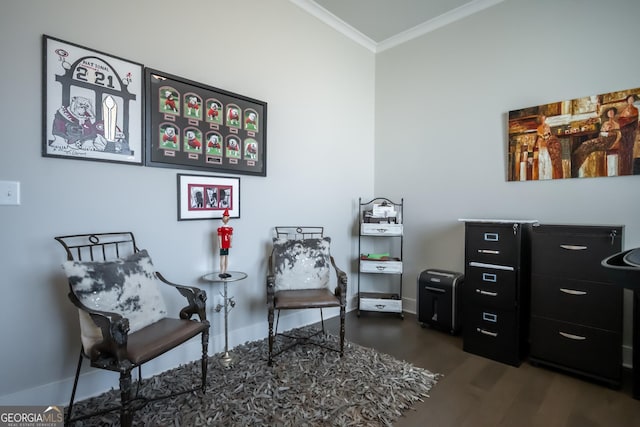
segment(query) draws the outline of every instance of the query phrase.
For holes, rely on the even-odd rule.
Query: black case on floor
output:
[[[428,325],[434,328],[446,331],[454,335],[461,331],[461,319],[459,307],[459,300],[460,288],[464,280],[464,275],[461,273],[436,269],[426,269],[418,277],[418,320],[423,326]]]

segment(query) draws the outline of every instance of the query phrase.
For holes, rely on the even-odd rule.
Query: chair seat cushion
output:
[[[147,326],[128,336],[127,353],[127,359],[136,365],[144,363],[160,355],[193,337],[197,335],[208,328],[208,323],[190,320],[167,318],[163,318],[157,322]]]
[[[278,309],[320,308],[329,307],[340,307],[340,299],[326,288],[321,289],[311,289],[291,290],[279,291],[275,293],[274,300],[274,308]]]

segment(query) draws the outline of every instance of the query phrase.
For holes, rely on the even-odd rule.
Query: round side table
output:
[[[224,309],[224,315],[225,349],[224,353],[220,359],[222,364],[225,368],[229,368],[232,364],[232,358],[229,353],[228,344],[228,315],[231,309],[235,306],[235,302],[233,298],[228,296],[228,283],[242,280],[246,278],[247,274],[243,272],[233,271],[227,271],[228,277],[220,277],[220,272],[214,272],[206,274],[201,277],[202,280],[212,283],[224,283],[224,289],[222,294],[223,298],[223,304],[219,304],[215,307],[216,313]]]

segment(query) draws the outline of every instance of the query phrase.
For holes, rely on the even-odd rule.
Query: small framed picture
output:
[[[177,185],[178,221],[214,219],[222,218],[224,212],[228,211],[230,218],[240,218],[240,179],[233,177],[210,176],[185,174],[177,174]]]
[[[45,122],[43,128],[42,155],[48,157],[111,162],[142,165],[143,161],[142,125],[143,85],[143,65],[68,42],[44,35],[43,88],[43,116]]]

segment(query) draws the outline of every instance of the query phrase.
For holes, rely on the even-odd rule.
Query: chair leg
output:
[[[202,332],[202,361],[201,365],[202,373],[202,392],[205,393],[206,391],[207,378],[208,366],[208,350],[209,334],[208,329]]]
[[[269,307],[268,312],[268,322],[269,326],[268,337],[269,341],[268,358],[268,366],[272,366],[272,362],[273,362],[272,358],[274,338],[273,324],[274,320],[274,311],[273,307]]]
[[[65,422],[65,426],[69,424],[71,418],[74,401],[77,388],[77,385],[81,368],[83,361],[84,356],[83,355],[83,349],[82,346],[79,353],[79,357],[73,386],[69,406],[68,404],[67,418]]]
[[[121,371],[120,376],[121,410],[120,411],[120,422],[122,427],[130,427],[132,423],[133,414],[131,412],[130,402],[131,390],[131,373],[130,369],[124,370],[126,371]]]
[[[340,310],[340,356],[341,358],[344,354],[344,350],[345,330],[345,325],[346,309],[344,305],[341,305]]]

